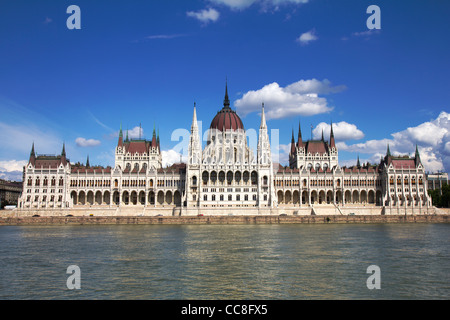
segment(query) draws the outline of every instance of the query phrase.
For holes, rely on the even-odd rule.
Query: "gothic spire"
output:
[[[291,149],[290,153],[293,154],[295,153],[295,148],[296,150],[295,143],[294,134],[294,130],[292,129],[291,147]]]
[[[387,146],[387,156],[391,156],[391,154],[389,144]]]
[[[32,146],[31,153],[30,151],[30,156],[31,156],[35,157],[34,142],[33,140]]]
[[[301,129],[301,125],[299,120],[298,140],[297,145],[299,147],[303,146],[302,136]]]
[[[331,120],[331,124],[330,139],[330,147],[335,147],[335,142],[333,130],[333,125]]]
[[[224,108],[230,108],[230,101],[228,96],[227,81],[226,82],[225,95],[223,104],[224,106]]]
[[[89,168],[90,166],[89,159],[89,155],[87,155],[86,168]]]
[[[260,128],[266,128],[265,112],[264,111],[264,103],[262,103],[262,107],[261,122]]]
[[[415,158],[416,166],[420,163],[421,163],[420,155],[418,149],[418,145],[416,144]]]
[[[63,142],[63,146],[61,156],[65,156],[64,157],[66,156],[65,147],[65,142]]]

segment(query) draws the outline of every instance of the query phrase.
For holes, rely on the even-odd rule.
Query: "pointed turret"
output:
[[[158,127],[157,140],[157,147],[159,151],[160,149],[160,140],[159,133],[159,129]]]
[[[90,166],[89,159],[89,155],[87,155],[86,168],[89,168]]]
[[[36,156],[34,146],[34,141],[32,144],[32,148],[30,154],[29,163],[33,164],[34,166]]]
[[[196,107],[196,102],[194,102],[193,118],[192,120],[191,129],[195,127],[197,128],[198,126],[197,122]]]
[[[386,156],[389,157],[391,156],[390,147],[388,143],[387,148],[387,152]]]
[[[226,82],[225,95],[223,104],[224,106],[224,108],[230,108],[230,101],[228,95],[227,84],[227,80]]]
[[[155,123],[154,125],[152,138],[151,147],[153,148],[157,148],[157,139],[156,134]]]
[[[304,145],[302,140],[301,125],[299,120],[299,124],[298,137],[297,146],[298,148],[303,147],[304,147]]]
[[[357,158],[357,163],[356,165],[359,169],[361,167],[360,163],[359,154]]]
[[[123,146],[123,135],[122,128],[122,124],[120,124],[119,137],[118,142],[118,146]]]
[[[125,142],[129,142],[128,127],[127,129],[126,138]]]
[[[296,149],[294,135],[294,130],[292,129],[291,147],[291,149],[290,154],[293,155],[295,154]]]
[[[61,151],[61,156],[65,156],[64,157],[66,156],[65,148],[65,144],[63,141],[62,153]]]
[[[190,139],[188,149],[188,163],[195,164],[199,164],[201,161],[201,148],[202,150],[200,139],[198,128],[196,110],[196,105],[194,101],[194,106],[192,122],[190,135]]]
[[[267,126],[266,127],[266,122],[264,108],[264,103],[262,103],[262,107],[261,120],[260,128],[266,128]]]
[[[421,163],[420,155],[418,150],[418,146],[416,143],[415,159],[415,163],[417,167],[419,163]]]
[[[335,140],[333,130],[333,125],[331,121],[330,141],[330,146],[331,148],[336,147],[335,144]]]
[[[66,161],[65,143],[64,141],[63,144],[61,155],[61,161],[64,166],[65,166],[67,162]]]

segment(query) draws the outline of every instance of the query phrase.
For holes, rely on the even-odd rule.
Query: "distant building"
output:
[[[22,192],[22,182],[7,181],[3,180],[0,179],[0,205],[3,205],[4,203],[16,205],[18,204],[18,200]]]
[[[443,186],[449,184],[448,173],[442,172],[438,172],[436,173],[430,173],[425,176],[427,176],[428,190],[439,190],[441,191]]]

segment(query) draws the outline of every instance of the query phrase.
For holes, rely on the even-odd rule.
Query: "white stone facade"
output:
[[[33,145],[29,162],[24,168],[23,192],[19,200],[19,208],[23,210],[52,209],[103,208],[109,212],[115,208],[136,208],[148,214],[160,212],[166,214],[267,214],[273,212],[298,212],[321,207],[327,212],[344,212],[348,206],[364,208],[381,208],[390,212],[408,212],[433,206],[427,192],[427,181],[417,148],[415,157],[393,157],[388,148],[386,156],[377,165],[358,165],[348,168],[338,166],[338,152],[331,129],[330,139],[303,141],[300,128],[297,141],[292,136],[289,166],[284,167],[272,161],[268,132],[263,103],[256,155],[247,144],[246,134],[242,121],[230,107],[226,89],[224,107],[211,122],[206,145],[202,150],[195,105],[192,120],[187,163],[178,163],[163,169],[159,139],[154,130],[152,140],[123,138],[121,129],[115,153],[115,167],[101,167],[73,164],[66,157],[64,147],[60,156],[36,156]]]

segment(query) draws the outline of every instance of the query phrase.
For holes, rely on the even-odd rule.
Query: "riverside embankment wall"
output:
[[[105,216],[51,217],[6,217],[0,218],[0,226],[3,225],[120,225],[125,224],[146,225],[191,225],[214,224],[224,225],[229,224],[305,224],[348,223],[446,223],[450,222],[450,214],[442,214],[434,215],[381,215],[377,216],[371,215],[350,215],[310,216],[221,216],[185,216],[173,217],[169,216],[155,217],[145,216],[139,217],[121,216],[109,217]]]

